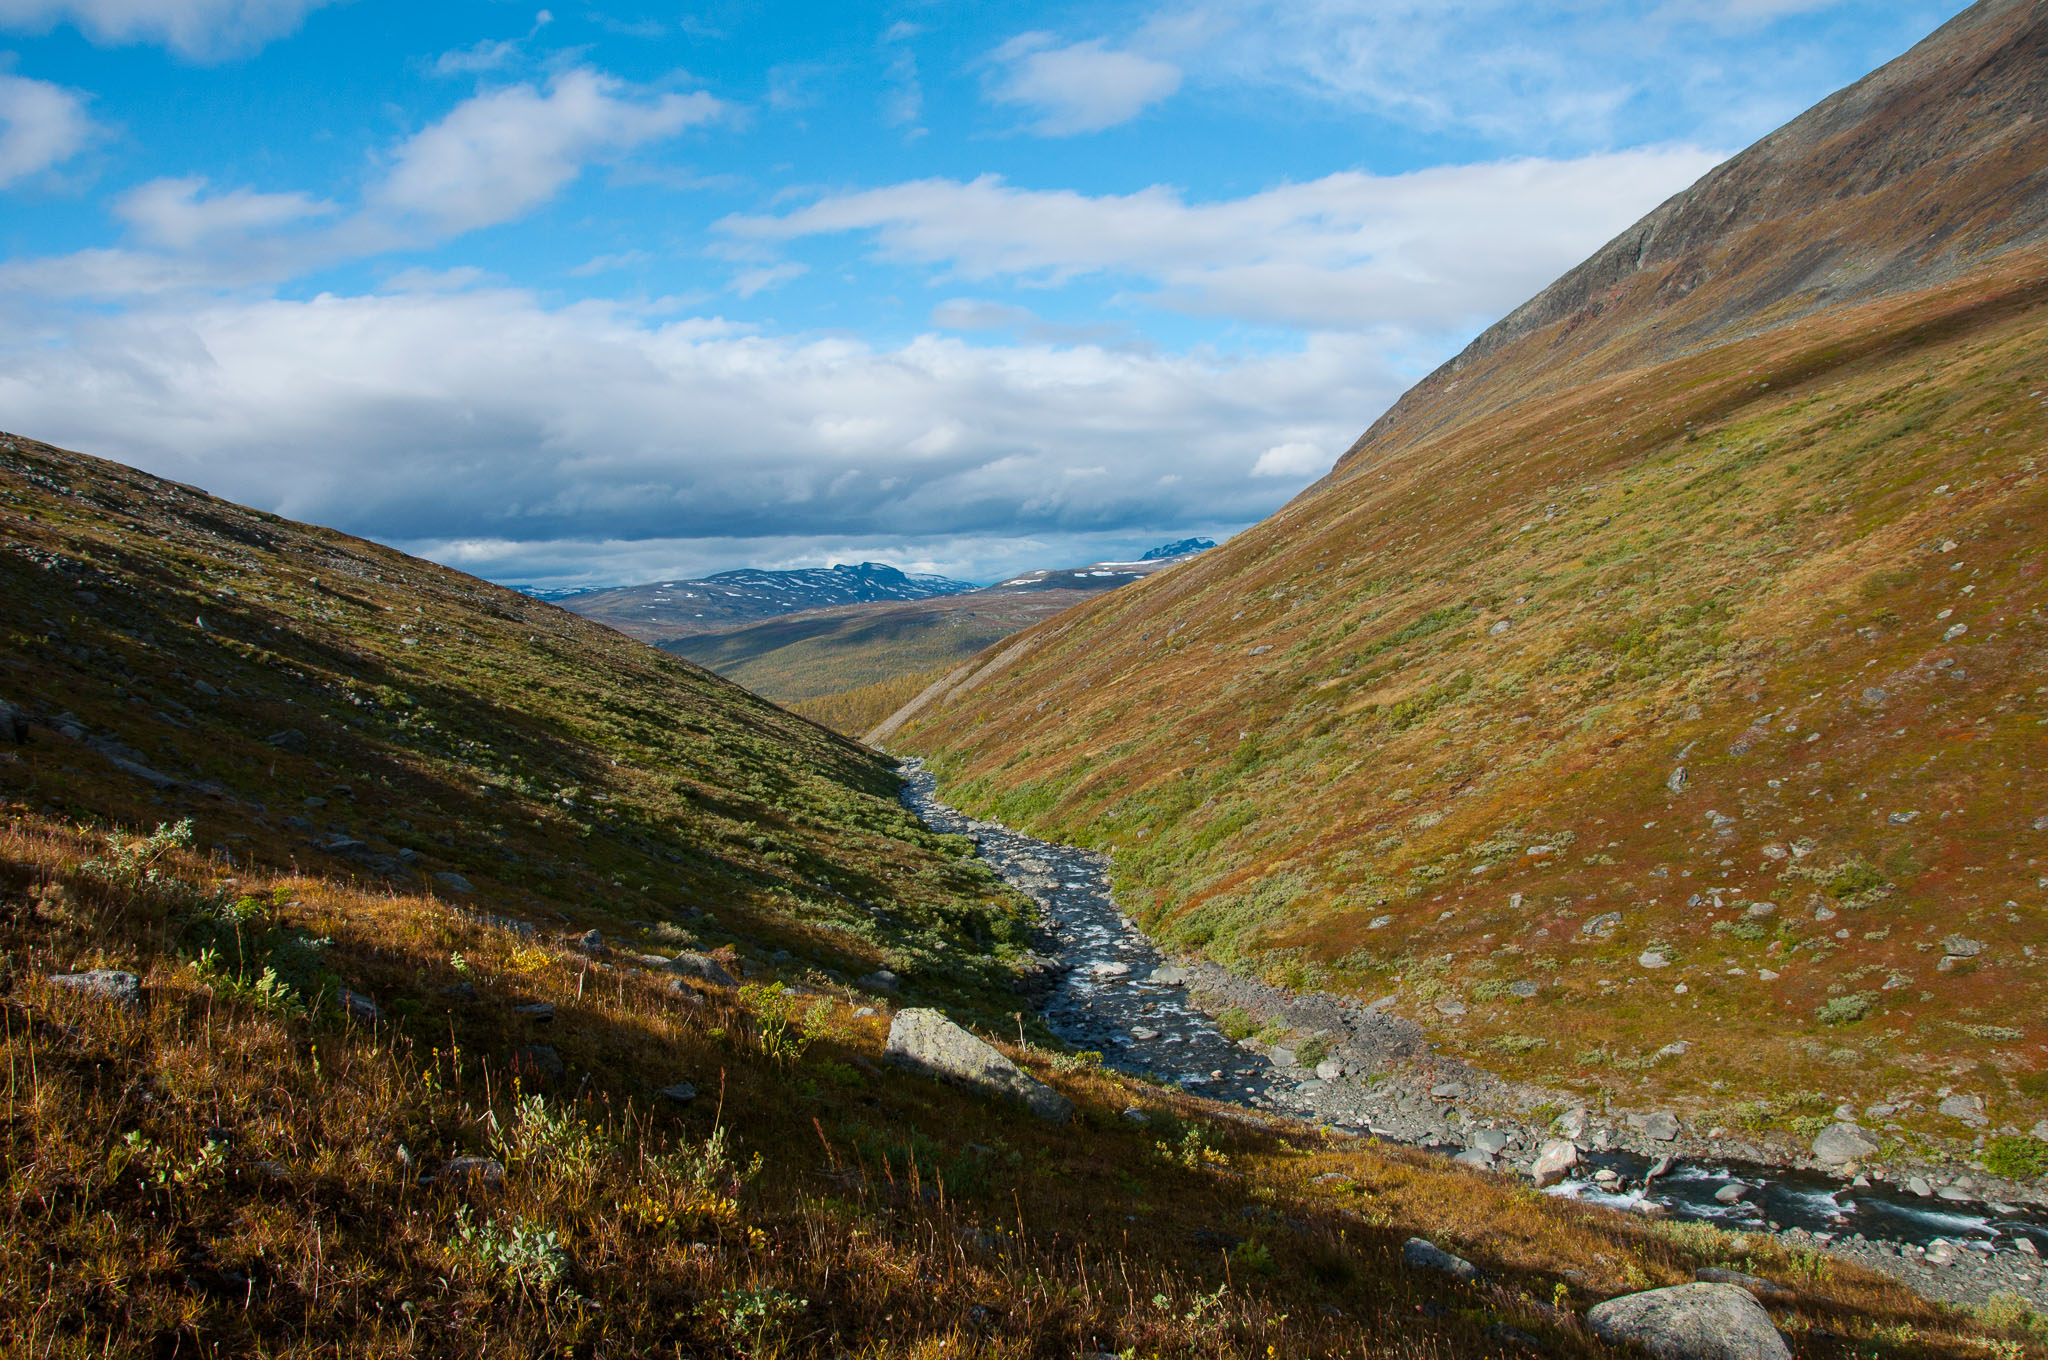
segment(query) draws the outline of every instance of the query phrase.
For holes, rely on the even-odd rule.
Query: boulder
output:
[[[1476,1131],[1470,1141],[1471,1147],[1484,1153],[1490,1157],[1497,1156],[1506,1150],[1511,1141],[1510,1135],[1504,1130],[1488,1128]]]
[[[1950,935],[1941,942],[1945,956],[1956,958],[1973,958],[1982,953],[1984,947],[1981,941],[1959,935]]]
[[[309,747],[308,739],[304,733],[297,729],[287,729],[271,734],[265,738],[266,743],[278,749],[294,754],[305,754]]]
[[[1858,1125],[1848,1122],[1836,1122],[1825,1129],[1813,1140],[1812,1149],[1814,1157],[1824,1165],[1839,1166],[1867,1159],[1879,1150],[1878,1142]]]
[[[887,1059],[897,1065],[1020,1101],[1038,1117],[1054,1123],[1066,1123],[1073,1110],[1070,1100],[1028,1075],[991,1046],[948,1019],[941,1011],[925,1008],[911,1008],[899,1012],[893,1020],[886,1046]]]
[[[435,881],[451,891],[462,894],[472,894],[475,890],[472,884],[463,876],[452,871],[445,871],[434,874]]]
[[[1542,1145],[1531,1168],[1531,1174],[1538,1188],[1560,1183],[1579,1162],[1579,1151],[1575,1143],[1567,1139],[1551,1139]]]
[[[667,964],[672,971],[697,978],[703,981],[726,987],[738,986],[737,980],[715,959],[705,954],[686,951],[676,955]]]
[[[451,1159],[443,1165],[436,1179],[437,1183],[459,1191],[494,1190],[501,1189],[505,1182],[505,1168],[499,1161],[482,1157],[466,1156]]]
[[[1937,1108],[1942,1115],[1976,1126],[1981,1126],[1989,1122],[1984,1115],[1984,1102],[1981,1096],[1954,1094],[1943,1099]]]
[[[54,985],[98,997],[125,1007],[135,1007],[141,1003],[141,987],[139,978],[131,972],[115,970],[95,970],[87,972],[49,976],[48,981]]]
[[[570,947],[576,952],[592,958],[602,958],[608,955],[610,951],[601,932],[593,928],[582,935],[572,942]]]
[[[1472,1169],[1485,1171],[1494,1169],[1495,1160],[1492,1155],[1477,1148],[1469,1148],[1454,1155],[1452,1159],[1454,1163]]]
[[[1338,1060],[1333,1058],[1324,1058],[1316,1067],[1316,1074],[1319,1079],[1326,1081],[1336,1080],[1343,1076],[1344,1070],[1342,1063]]]
[[[380,1007],[369,997],[344,987],[339,994],[339,1000],[345,1014],[351,1019],[364,1024],[380,1023],[384,1017]]]
[[[1637,1346],[1658,1360],[1790,1360],[1791,1352],[1757,1299],[1744,1288],[1731,1284],[1702,1282],[1626,1295],[1598,1304],[1584,1315],[1595,1336],[1611,1344]]]
[[[515,1072],[523,1078],[546,1081],[560,1078],[565,1072],[565,1067],[559,1053],[551,1046],[537,1045],[515,1048],[511,1055],[511,1064]]]
[[[1147,979],[1153,984],[1169,986],[1185,985],[1192,980],[1188,969],[1180,965],[1166,964],[1154,969]]]
[[[1719,1187],[1714,1194],[1715,1201],[1720,1204],[1731,1205],[1741,1202],[1748,1193],[1749,1187],[1741,1182],[1730,1182]]]
[[[0,741],[12,744],[22,744],[28,740],[28,726],[26,718],[20,709],[11,703],[0,699]]]
[[[1463,1282],[1472,1282],[1478,1278],[1479,1272],[1471,1263],[1439,1248],[1425,1239],[1411,1237],[1404,1244],[1402,1251],[1403,1264],[1412,1269],[1432,1271],[1447,1274]]]
[[[881,969],[857,979],[857,985],[870,990],[892,993],[898,991],[900,980],[897,975],[886,969]]]
[[[1664,1142],[1674,1141],[1680,1133],[1680,1124],[1676,1116],[1668,1112],[1659,1112],[1650,1115],[1643,1121],[1642,1130],[1646,1136],[1655,1141]]]
[[[688,1105],[697,1098],[697,1091],[693,1083],[683,1081],[662,1089],[657,1093],[665,1099],[678,1105]]]
[[[1579,933],[1582,937],[1594,939],[1605,939],[1613,937],[1623,925],[1624,918],[1621,912],[1610,912],[1595,916],[1582,924]]]

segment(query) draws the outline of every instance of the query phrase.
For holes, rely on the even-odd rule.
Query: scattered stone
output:
[[[1105,979],[1126,977],[1133,971],[1130,963],[1122,961],[1100,961],[1091,966],[1090,973],[1095,977]]]
[[[1666,787],[1672,794],[1682,793],[1687,785],[1688,779],[1686,767],[1678,765],[1666,779]]]
[[[898,990],[900,981],[897,975],[887,969],[881,969],[859,978],[856,984],[870,990],[893,993]]]
[[[1767,1303],[1773,1302],[1788,1303],[1796,1301],[1798,1294],[1788,1287],[1748,1274],[1720,1267],[1702,1267],[1694,1271],[1695,1281],[1730,1285],[1744,1289],[1760,1302]]]
[[[1952,935],[1942,940],[1942,948],[1946,956],[1957,958],[1973,958],[1982,953],[1984,946],[1980,941],[1959,935]]]
[[[140,979],[134,973],[117,970],[93,970],[81,973],[52,975],[47,980],[54,985],[92,995],[125,1007],[135,1007],[142,1001]]]
[[[564,1075],[566,1069],[556,1049],[545,1045],[517,1047],[512,1051],[511,1062],[515,1073],[545,1080],[557,1079]]]
[[[1938,1106],[1939,1113],[1974,1126],[1982,1126],[1989,1123],[1983,1112],[1984,1102],[1981,1096],[1962,1094],[1953,1094],[1943,1099]]]
[[[1289,1068],[1296,1066],[1297,1056],[1294,1050],[1288,1047],[1276,1045],[1269,1050],[1269,1058],[1276,1067]]]
[[[1907,1184],[1907,1188],[1910,1193],[1922,1198],[1931,1197],[1933,1193],[1933,1187],[1926,1177],[1917,1175],[1910,1178]]]
[[[1539,1188],[1557,1184],[1579,1163],[1579,1149],[1571,1139],[1551,1139],[1542,1145],[1531,1168],[1531,1176]]]
[[[893,1063],[934,1076],[957,1081],[1021,1101],[1037,1116],[1054,1123],[1065,1123],[1071,1116],[1073,1105],[1067,1098],[1023,1072],[1012,1061],[937,1011],[929,1008],[912,1008],[899,1012],[892,1023],[885,1054]]]
[[[1943,1201],[1955,1203],[1970,1203],[1974,1198],[1972,1191],[1961,1184],[1954,1184],[1938,1188],[1936,1196]]]
[[[1511,983],[1508,989],[1511,995],[1524,1000],[1535,998],[1539,994],[1540,984],[1532,980],[1521,980]]]
[[[1125,1108],[1121,1113],[1121,1117],[1128,1122],[1142,1124],[1148,1122],[1148,1117],[1145,1111],[1139,1106],[1133,1105]]]
[[[1587,1111],[1582,1107],[1574,1107],[1558,1117],[1554,1124],[1565,1139],[1576,1140],[1583,1136],[1587,1127],[1589,1116]]]
[[[688,1105],[696,1099],[697,1091],[693,1084],[686,1080],[661,1089],[658,1093],[665,1099],[678,1105]]]
[[[7,701],[0,700],[0,740],[15,744],[24,744],[28,739],[28,724],[25,716],[19,708]]]
[[[437,1183],[461,1191],[494,1190],[502,1189],[505,1182],[505,1168],[501,1162],[483,1157],[466,1156],[451,1159],[443,1165],[436,1179]]]
[[[575,940],[570,948],[588,957],[597,958],[605,957],[610,952],[600,931],[596,929],[591,929]]]
[[[384,1017],[380,1007],[371,998],[344,987],[339,994],[339,999],[345,1012],[351,1019],[361,1023],[374,1024],[381,1022]]]
[[[1493,1156],[1476,1148],[1469,1148],[1454,1155],[1452,1159],[1454,1163],[1475,1170],[1488,1171],[1494,1168],[1495,1160]]]
[[[1594,1335],[1611,1344],[1634,1344],[1659,1360],[1790,1360],[1790,1350],[1755,1297],[1741,1287],[1721,1283],[1695,1283],[1622,1296],[1594,1306],[1584,1316]]]
[[[1505,1131],[1498,1129],[1481,1129],[1474,1133],[1471,1139],[1471,1146],[1491,1157],[1497,1156],[1504,1152],[1512,1141],[1510,1135]]]
[[[1512,621],[1504,618],[1495,621],[1488,630],[1490,636],[1499,636],[1509,631],[1512,626]]]
[[[2031,1256],[2039,1256],[2039,1250],[2031,1239],[2025,1236],[2016,1236],[2014,1243],[2015,1247],[2019,1252]]]
[[[1647,1117],[1643,1124],[1643,1131],[1648,1138],[1660,1142],[1671,1142],[1677,1138],[1682,1128],[1676,1116],[1668,1112],[1658,1112]]]
[[[474,983],[466,980],[443,989],[441,994],[448,999],[460,1002],[475,1002],[480,998]]]
[[[1412,1269],[1427,1270],[1447,1274],[1463,1282],[1469,1283],[1477,1280],[1479,1272],[1471,1263],[1439,1248],[1427,1240],[1412,1236],[1404,1244],[1402,1251],[1403,1264]]]
[[[1923,1258],[1928,1265],[1939,1267],[1946,1267],[1954,1264],[1957,1259],[1957,1252],[1954,1245],[1944,1240],[1938,1240],[1928,1247]]]
[[[1148,981],[1154,984],[1166,986],[1178,986],[1185,985],[1191,980],[1191,975],[1185,967],[1179,965],[1167,964],[1154,969],[1148,977]]]
[[[1579,933],[1582,937],[1596,939],[1607,939],[1615,935],[1623,924],[1624,918],[1621,912],[1609,912],[1592,917],[1581,925]]]
[[[1466,1096],[1466,1088],[1463,1083],[1455,1081],[1449,1081],[1433,1086],[1430,1090],[1431,1097],[1442,1100],[1455,1100]]]
[[[434,874],[435,881],[454,892],[462,894],[474,894],[475,887],[463,876],[452,871],[445,871]]]
[[[1639,966],[1651,970],[1662,969],[1670,965],[1670,957],[1662,951],[1653,949],[1642,952],[1637,959]]]
[[[1339,1060],[1332,1058],[1326,1058],[1316,1065],[1316,1074],[1321,1080],[1330,1081],[1339,1079],[1344,1073],[1343,1065]]]
[[[737,980],[717,960],[706,954],[684,951],[669,960],[668,966],[672,971],[694,977],[705,982],[727,987],[738,986]]]
[[[1812,1155],[1822,1164],[1837,1167],[1865,1160],[1879,1151],[1879,1143],[1857,1124],[1845,1121],[1832,1124],[1818,1134],[1812,1144]]]
[[[267,744],[291,754],[305,754],[310,747],[305,733],[297,729],[286,729],[269,735],[265,740]]]
[[[537,1023],[549,1023],[555,1018],[555,1008],[552,1003],[544,1002],[527,1003],[513,1007],[514,1014],[531,1020]]]
[[[1726,1205],[1731,1205],[1741,1202],[1749,1191],[1748,1185],[1732,1182],[1719,1187],[1714,1194],[1716,1202]]]

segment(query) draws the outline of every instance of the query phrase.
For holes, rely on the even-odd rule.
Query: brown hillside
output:
[[[1983,1136],[1931,1109],[1951,1089],[1985,1097],[1992,1133],[2025,1130],[2048,1111],[2042,920],[2048,881],[2048,636],[2043,577],[2048,510],[2048,252],[2038,246],[2041,137],[2022,133],[2042,103],[2044,7],[1980,5],[1911,54],[1753,149],[1647,220],[1640,241],[1719,203],[1725,230],[1679,230],[1673,262],[1595,290],[1613,247],[1405,399],[1325,483],[1227,546],[996,646],[886,724],[892,745],[931,756],[956,800],[1061,836],[1114,847],[1129,908],[1169,944],[1284,980],[1382,997],[1494,1067],[1632,1099],[1651,1089],[1725,1120],[1786,1127],[1841,1100],[1897,1104],[1896,1137]],[[1831,300],[1810,281],[1850,259],[1868,263]],[[1713,265],[1684,298],[1665,286],[1689,258]],[[1907,256],[1889,248],[1931,235],[1952,245]],[[1907,203],[1947,205],[1909,227]]]

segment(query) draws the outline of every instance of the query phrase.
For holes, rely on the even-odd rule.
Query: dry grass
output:
[[[1239,1123],[1186,1098],[1097,1073],[1061,1073],[1005,1044],[1080,1103],[1075,1125],[1062,1129],[877,1064],[885,1019],[855,1016],[843,994],[801,998],[802,1043],[775,1042],[788,994],[691,986],[462,919],[428,897],[371,893],[328,879],[240,872],[159,848],[153,875],[107,840],[14,808],[0,839],[0,946],[7,956],[5,1125],[0,1140],[0,1331],[14,1355],[659,1355],[1068,1356],[1084,1350],[1160,1356],[1468,1356],[1512,1351],[1485,1329],[1503,1324],[1540,1336],[1553,1354],[1594,1354],[1574,1311],[1608,1292],[1679,1280],[1697,1263],[1743,1263],[1801,1286],[1806,1300],[1778,1317],[1808,1355],[1981,1355],[1982,1334],[1871,1276],[1791,1260],[1769,1243],[1660,1230],[1305,1129]],[[1401,1271],[1397,1246],[1414,1231],[1466,1252],[1490,1273],[1471,1289]],[[145,1003],[133,1012],[47,984],[46,973],[89,966],[124,966],[145,978]],[[515,1070],[511,1050],[534,1041],[555,1047],[567,1071],[539,1084]],[[465,1154],[503,1163],[503,1187],[455,1183],[445,1166]],[[342,985],[377,1001],[383,1019],[350,1019],[334,1001]],[[293,970],[292,938],[326,937],[316,968]],[[241,952],[193,962],[229,920]],[[509,1011],[536,999],[558,1008],[544,1029]],[[701,1092],[685,1109],[654,1093],[682,1078]],[[278,960],[290,983],[251,987]],[[1151,1112],[1141,1128],[1119,1114],[1135,1101]]]

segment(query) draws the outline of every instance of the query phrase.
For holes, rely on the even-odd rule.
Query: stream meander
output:
[[[1060,969],[1038,1004],[1049,1027],[1068,1043],[1102,1053],[1104,1065],[1222,1101],[1267,1109],[1456,1155],[1496,1134],[1499,1170],[1516,1170],[1546,1131],[1467,1121],[1463,1138],[1442,1125],[1384,1128],[1400,1110],[1365,1116],[1355,1094],[1375,1084],[1275,1064],[1273,1057],[1227,1038],[1189,995],[1185,969],[1174,966],[1117,907],[1111,895],[1108,858],[969,817],[937,800],[936,778],[914,759],[902,762],[904,802],[935,830],[970,836],[989,865],[1040,904]],[[1646,1200],[1668,1215],[1734,1229],[1781,1231],[1858,1255],[1901,1258],[1879,1264],[1918,1266],[1929,1246],[1951,1243],[1959,1265],[1994,1268],[2007,1286],[2041,1297],[2048,1292],[2037,1258],[2018,1246],[2024,1238],[2048,1253],[2048,1213],[2033,1207],[1916,1194],[1892,1181],[1853,1186],[1818,1172],[1715,1157],[1676,1157],[1644,1186],[1657,1158],[1618,1148],[1585,1151],[1579,1173],[1548,1192],[1638,1213]],[[1744,1187],[1740,1200],[1720,1198],[1732,1184]]]

